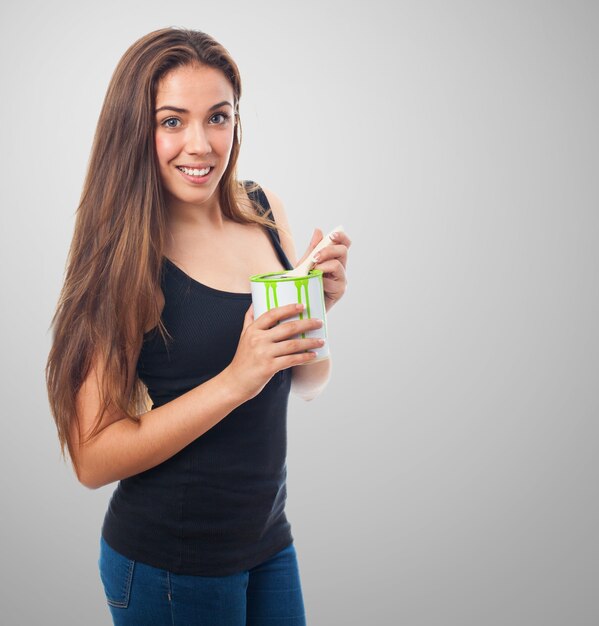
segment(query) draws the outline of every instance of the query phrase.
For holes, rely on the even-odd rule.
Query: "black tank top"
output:
[[[120,481],[111,498],[102,528],[102,534],[107,543],[126,557],[179,574],[222,576],[252,568],[289,545],[294,540],[285,513],[286,490],[287,406],[291,382],[291,369],[276,373],[259,394],[238,407],[205,433],[168,460],[146,471]],[[137,366],[138,375],[147,386],[153,409],[167,403],[220,373],[234,358],[242,328],[244,316],[251,303],[251,294],[226,292],[198,283],[166,258],[163,263],[162,288],[165,299],[162,319],[172,338],[166,345],[156,328],[145,334]],[[282,264],[289,270],[292,266],[281,247],[277,231],[266,228]],[[262,215],[269,207],[264,191],[260,189],[249,196],[261,206]]]

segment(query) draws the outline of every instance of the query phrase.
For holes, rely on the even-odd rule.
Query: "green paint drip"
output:
[[[305,301],[305,310],[307,314],[307,318],[310,319],[310,307],[309,296],[308,283],[309,277],[302,277],[294,280],[295,285],[297,290],[297,297],[298,303],[302,303],[302,287],[305,292],[306,303]],[[303,315],[301,311],[299,314],[300,319],[303,319]],[[301,333],[302,338],[305,338],[305,333]]]
[[[279,307],[278,306],[277,289],[276,291],[277,283],[273,281],[271,282],[265,282],[266,290],[267,310],[269,311],[273,308]],[[275,307],[271,306],[270,295],[271,289],[273,294],[274,306]]]

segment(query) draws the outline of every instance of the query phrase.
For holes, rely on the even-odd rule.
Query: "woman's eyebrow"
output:
[[[187,109],[176,107],[169,105],[165,105],[155,110],[155,114],[166,109],[174,111],[180,113],[190,113]],[[211,111],[225,105],[229,105],[232,109],[232,104],[227,101],[223,101],[210,107],[208,110]]]

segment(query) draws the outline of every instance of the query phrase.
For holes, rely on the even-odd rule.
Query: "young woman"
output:
[[[94,489],[118,480],[102,526],[99,563],[100,575],[114,623],[239,626],[247,624],[306,624],[296,552],[285,512],[286,409],[290,389],[309,401],[327,384],[332,360],[312,362],[319,340],[291,338],[321,325],[318,319],[287,320],[298,314],[294,305],[277,307],[253,319],[249,275],[292,269],[298,262],[283,205],[275,194],[250,181],[239,182],[235,175],[241,137],[239,106],[241,86],[238,70],[226,49],[205,33],[168,27],[149,34],[131,45],[115,69],[100,116],[75,225],[64,284],[53,323],[53,343],[46,370],[49,399],[63,454],[66,446],[80,483]],[[343,233],[322,250],[315,268],[323,270],[326,310],[338,303],[346,287],[345,268],[350,239]],[[324,235],[317,228],[301,262]]]

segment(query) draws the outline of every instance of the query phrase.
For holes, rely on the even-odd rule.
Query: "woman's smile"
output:
[[[205,184],[209,179],[214,169],[213,165],[205,168],[176,166],[184,179],[195,185],[198,184]]]

